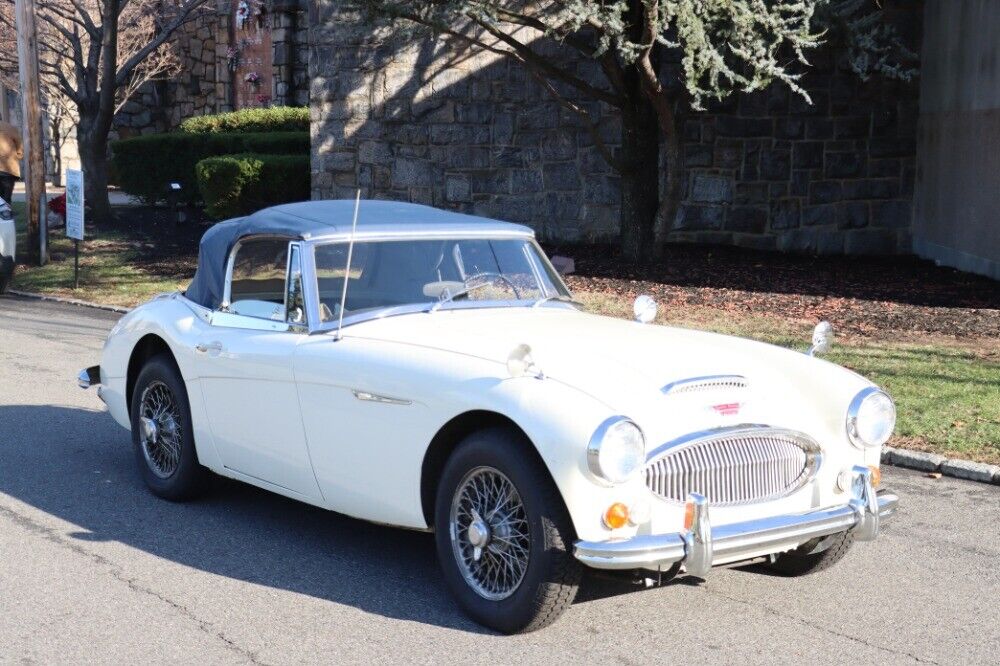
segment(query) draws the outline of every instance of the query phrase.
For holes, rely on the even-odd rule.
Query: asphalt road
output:
[[[715,570],[704,584],[685,579],[660,589],[629,592],[617,585],[592,585],[555,626],[527,636],[499,637],[468,621],[454,605],[440,582],[431,536],[367,524],[308,507],[235,482],[220,482],[209,498],[185,506],[158,500],[146,492],[136,472],[127,432],[112,422],[94,393],[76,388],[76,371],[98,360],[102,340],[117,316],[85,308],[0,297],[0,662],[305,663],[768,663],[996,663],[1000,654],[1000,488],[888,469],[883,482],[901,495],[902,509],[877,543],[860,544],[834,569],[807,578],[783,579],[748,570]]]

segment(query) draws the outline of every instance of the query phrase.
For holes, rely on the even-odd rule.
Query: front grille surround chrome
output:
[[[644,473],[647,489],[659,499],[672,504],[684,504],[689,493],[694,492],[706,496],[713,506],[736,506],[776,500],[795,493],[814,478],[822,462],[821,448],[816,441],[804,433],[788,429],[752,424],[708,430],[689,434],[660,446],[648,455]]]

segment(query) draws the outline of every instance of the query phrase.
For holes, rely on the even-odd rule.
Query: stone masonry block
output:
[[[450,202],[471,202],[472,200],[470,183],[468,177],[461,175],[447,175],[445,181],[445,199]]]
[[[732,179],[704,174],[695,174],[692,179],[691,196],[691,201],[706,203],[724,203],[732,201],[733,191]]]

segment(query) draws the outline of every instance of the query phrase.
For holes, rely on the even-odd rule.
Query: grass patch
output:
[[[16,203],[13,207],[16,218],[18,263],[11,285],[15,290],[82,299],[103,304],[130,307],[149,299],[157,293],[185,288],[172,277],[153,274],[140,267],[141,243],[120,232],[109,231],[93,233],[88,227],[88,239],[80,244],[80,289],[74,289],[74,248],[72,239],[66,237],[63,229],[50,230],[49,238],[50,262],[41,267],[21,265],[27,243],[24,204]]]
[[[887,389],[898,403],[897,435],[892,443],[905,448],[926,450],[949,456],[1000,464],[1000,344],[996,340],[970,339],[877,340],[841,336],[828,359],[856,371]],[[168,236],[150,237],[138,231],[88,229],[88,239],[81,247],[81,289],[73,290],[73,245],[60,229],[50,233],[52,261],[44,267],[18,266],[12,286],[16,289],[131,307],[160,292],[185,288],[189,280],[177,277],[195,265],[196,241],[181,239],[171,260],[158,262],[149,258],[150,244],[164,245]],[[803,351],[807,348],[811,330],[810,323],[754,311],[733,311],[707,305],[688,305],[682,308],[661,307],[656,323],[705,330],[751,338]],[[620,296],[577,290],[575,295],[594,313],[631,318],[631,301]],[[23,204],[13,204],[19,230],[18,249],[25,248]]]
[[[898,418],[895,444],[904,448],[925,450],[1000,465],[1000,362],[995,354],[985,356],[975,349],[938,345],[867,343],[860,345],[848,344],[836,346],[828,358],[867,377],[886,389],[897,403]]]

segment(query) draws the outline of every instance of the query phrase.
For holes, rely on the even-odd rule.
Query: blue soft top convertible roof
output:
[[[212,227],[204,234],[200,244],[198,266],[194,277],[185,294],[188,299],[210,309],[216,309],[222,304],[228,256],[238,240],[251,236],[273,236],[297,240],[307,240],[321,238],[346,239],[350,236],[355,202],[351,200],[329,200],[288,204],[265,209],[246,217],[220,222]],[[533,230],[524,226],[441,210],[417,204],[375,200],[361,200],[359,209],[357,239],[402,236],[450,236],[454,237],[492,235],[533,237]]]

